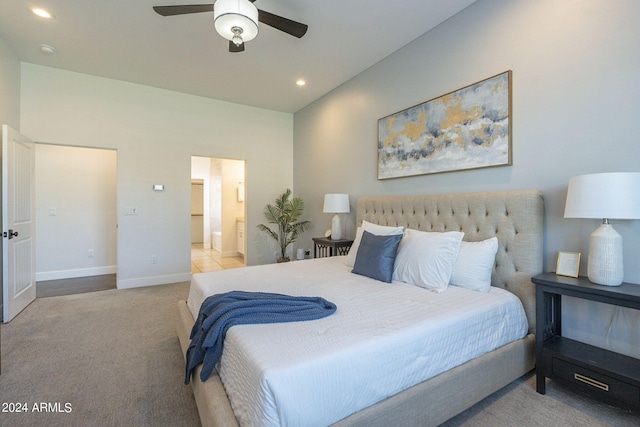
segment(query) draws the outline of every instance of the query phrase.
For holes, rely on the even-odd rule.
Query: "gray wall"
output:
[[[635,123],[640,107],[640,87],[637,83],[640,62],[640,28],[635,20],[640,14],[640,2],[632,0],[605,1],[601,0],[481,0],[294,115],[294,173],[295,193],[305,199],[308,214],[315,226],[298,245],[311,247],[310,238],[330,227],[330,215],[322,213],[322,194],[337,192],[350,193],[352,205],[362,195],[442,193],[537,188],[544,192],[546,209],[545,267],[553,271],[558,249],[587,253],[589,234],[599,225],[597,220],[563,219],[567,183],[570,177],[577,174],[616,171],[640,171],[640,153]],[[513,70],[513,166],[377,181],[377,119],[502,72]],[[640,264],[635,261],[640,251],[640,221],[615,221],[614,226],[623,235],[625,255],[625,280],[640,284]],[[353,212],[348,218],[347,235],[353,235]]]
[[[636,127],[640,103],[640,86],[637,82],[640,65],[640,28],[637,24],[640,2],[636,0],[480,0],[447,21],[294,115],[294,179],[296,195],[304,198],[313,227],[297,245],[312,248],[311,237],[321,235],[330,225],[330,215],[322,213],[323,193],[350,193],[352,208],[358,196],[369,195],[452,193],[532,188],[542,189],[545,199],[545,271],[554,271],[557,252],[563,250],[583,252],[581,273],[586,274],[589,235],[599,225],[597,220],[563,219],[567,183],[570,177],[579,174],[616,171],[640,171],[640,154]],[[378,181],[377,176],[377,119],[500,73],[507,70],[513,70],[513,166]],[[634,311],[582,304],[575,300],[566,300],[564,327],[568,336],[640,358],[640,332],[633,326],[640,318]],[[624,240],[625,282],[640,283],[640,221],[612,221]],[[347,235],[354,235],[354,215],[347,215]]]

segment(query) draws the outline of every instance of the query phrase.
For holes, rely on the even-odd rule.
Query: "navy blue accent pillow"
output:
[[[357,253],[352,273],[366,276],[381,281],[389,283],[392,281],[393,270],[398,246],[402,238],[402,234],[386,236],[380,236],[364,231],[362,237]]]

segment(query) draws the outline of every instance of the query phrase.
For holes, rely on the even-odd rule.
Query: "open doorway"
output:
[[[54,296],[116,288],[117,256],[117,150],[45,144],[36,144],[35,162],[36,188],[35,196],[36,216],[36,265],[37,297]]]
[[[212,157],[192,156],[191,183],[191,273],[196,273],[220,270],[245,266],[245,204],[244,199],[245,161]]]

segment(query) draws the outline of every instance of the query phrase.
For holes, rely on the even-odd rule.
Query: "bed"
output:
[[[274,325],[254,325],[231,328],[217,375],[216,371],[207,381],[200,381],[198,367],[191,381],[203,426],[237,426],[240,420],[248,424],[258,424],[250,418],[264,416],[244,413],[255,409],[250,402],[241,401],[231,380],[232,364],[239,364],[236,382],[260,379],[263,371],[250,365],[251,361],[271,352],[291,366],[287,357],[310,346],[322,355],[324,362],[314,366],[310,380],[322,384],[322,398],[335,399],[336,414],[323,419],[324,413],[312,410],[313,387],[299,386],[291,381],[302,376],[297,372],[279,375],[290,388],[274,392],[273,407],[265,415],[273,424],[357,426],[416,425],[435,426],[463,411],[534,368],[535,291],[529,277],[542,272],[543,198],[538,190],[513,191],[419,196],[363,197],[356,202],[356,223],[363,228],[366,223],[443,234],[464,233],[464,242],[484,242],[497,237],[497,250],[490,274],[491,290],[483,292],[450,286],[443,292],[432,292],[397,281],[386,284],[352,272],[346,257],[336,257],[194,275],[188,301],[179,301],[177,328],[182,349],[186,350],[197,307],[207,293],[235,290],[251,281],[265,291],[280,291],[283,281],[288,294],[318,294],[338,304],[337,314],[316,321],[277,325],[274,337],[264,338]],[[517,332],[502,332],[505,326],[501,322],[494,341],[487,344],[489,349],[473,348],[477,338],[472,332],[484,333],[487,329],[474,321],[457,328],[472,333],[462,344],[455,338],[446,351],[447,356],[437,359],[424,352],[431,344],[416,349],[396,339],[394,329],[422,333],[430,324],[408,315],[376,309],[375,314],[355,328],[361,336],[371,333],[372,338],[364,338],[355,345],[350,345],[352,339],[342,326],[349,313],[356,320],[374,311],[367,304],[380,304],[385,301],[408,300],[420,306],[430,305],[430,312],[448,311],[448,300],[467,301],[465,311],[472,311],[494,296],[499,300],[516,300],[525,320],[514,325]],[[376,374],[382,384],[355,376],[358,369]],[[312,323],[300,339],[292,340],[290,334],[300,333],[297,323]],[[278,401],[293,403],[294,408],[281,415]],[[377,295],[377,301],[361,303],[361,295]],[[393,356],[376,353],[385,346],[396,352]],[[455,358],[464,348],[471,348],[470,355]],[[355,400],[355,406],[341,407],[343,400]],[[310,364],[312,358],[305,357],[298,365]],[[413,361],[430,360],[427,368]],[[506,310],[497,320],[511,319]],[[266,393],[256,385],[252,394]],[[409,373],[409,379],[395,374],[400,371]],[[352,300],[343,294],[344,288],[353,294]],[[322,340],[331,334],[337,343]],[[397,359],[407,359],[399,366],[392,365]],[[403,320],[389,322],[384,315]],[[347,387],[337,379],[347,377]],[[352,398],[339,397],[346,390]],[[256,345],[243,347],[242,340]],[[284,372],[276,363],[276,373]],[[336,276],[323,273],[335,270]],[[234,402],[235,413],[228,394]],[[412,313],[410,306],[404,312]]]

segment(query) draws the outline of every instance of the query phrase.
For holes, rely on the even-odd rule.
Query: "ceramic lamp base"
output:
[[[622,237],[608,222],[602,224],[591,234],[588,261],[588,277],[591,282],[602,285],[611,286],[618,286],[622,284],[624,275],[623,262]]]
[[[340,240],[342,237],[341,222],[339,217],[336,213],[332,219],[331,238],[333,240]]]

